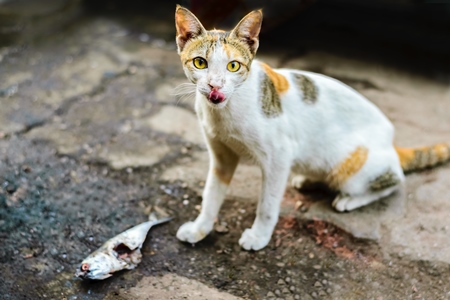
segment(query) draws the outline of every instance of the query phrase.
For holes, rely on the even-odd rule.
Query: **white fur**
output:
[[[397,154],[393,147],[394,127],[377,107],[351,88],[334,79],[314,73],[285,69],[276,70],[288,79],[290,88],[281,95],[282,114],[274,117],[268,117],[263,113],[260,98],[260,76],[263,69],[258,61],[253,61],[248,78],[238,84],[234,74],[226,71],[224,65],[232,58],[223,59],[224,53],[216,53],[215,61],[208,62],[212,68],[203,70],[205,76],[198,76],[196,100],[196,108],[210,154],[211,165],[203,195],[202,211],[196,220],[185,224],[179,229],[177,236],[180,240],[195,243],[205,237],[212,229],[214,220],[224,199],[227,187],[214,173],[215,168],[222,170],[227,174],[232,175],[240,157],[248,158],[261,167],[263,178],[263,185],[255,219],[252,227],[244,231],[238,243],[245,249],[259,250],[267,245],[278,219],[280,205],[290,170],[303,176],[303,180],[324,181],[328,173],[358,147],[362,146],[368,148],[368,157],[364,166],[341,187],[341,193],[332,204],[339,211],[351,210],[370,203],[393,192],[397,187],[393,187],[378,193],[369,193],[367,183],[390,169],[402,182],[404,178]],[[295,73],[304,74],[312,80],[317,89],[317,101],[310,103],[303,100],[302,91],[297,88],[292,76]],[[211,90],[206,87],[212,78],[222,86],[227,100],[217,106],[209,102],[205,95]]]

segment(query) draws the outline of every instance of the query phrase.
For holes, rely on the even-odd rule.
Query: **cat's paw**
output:
[[[188,222],[182,225],[178,230],[176,235],[179,240],[184,242],[193,243],[191,244],[196,243],[203,239],[204,238],[211,232],[212,228],[212,226],[208,226],[207,224],[198,224],[200,223],[193,221],[195,222]]]
[[[355,209],[370,203],[365,201],[367,200],[363,197],[351,197],[347,195],[339,195],[333,200],[332,205],[336,210],[340,212],[351,211]]]
[[[244,231],[239,241],[240,246],[246,250],[259,250],[263,248],[269,243],[271,236],[271,232],[267,233],[257,232],[259,231],[252,229],[254,228],[249,228]]]
[[[305,176],[301,175],[296,175],[292,178],[291,182],[291,186],[297,189],[301,189],[302,188],[304,184],[307,179]]]
[[[339,195],[333,200],[332,205],[337,211],[342,212],[347,211],[347,205],[351,198],[347,196]]]

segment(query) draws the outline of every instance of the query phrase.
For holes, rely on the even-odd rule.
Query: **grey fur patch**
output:
[[[273,83],[267,74],[264,72],[262,76],[261,82],[261,86],[260,97],[262,105],[262,109],[264,113],[267,117],[276,117],[282,113],[282,108],[280,98]]]
[[[424,151],[416,150],[414,151],[415,165],[416,165],[420,168],[424,168],[428,166],[432,156],[432,149],[427,150],[429,151]]]
[[[396,185],[400,183],[400,181],[396,174],[395,175],[392,171],[388,171],[383,174],[379,176],[372,181],[371,181],[369,186],[371,191],[373,192],[380,191],[385,189]]]
[[[313,81],[308,77],[304,75],[300,74],[293,74],[293,76],[297,85],[298,89],[302,91],[303,95],[303,101],[307,102],[308,103],[315,103],[317,100],[317,96],[318,94],[317,89]]]

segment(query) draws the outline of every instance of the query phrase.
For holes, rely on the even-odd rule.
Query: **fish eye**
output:
[[[199,69],[203,69],[207,68],[207,62],[204,58],[198,57],[197,57],[193,59],[193,63],[196,68]]]
[[[81,271],[89,273],[90,272],[89,268],[90,268],[89,264],[85,263],[81,265],[80,268]]]
[[[232,61],[228,63],[227,67],[228,71],[233,72],[237,72],[240,68],[241,64],[239,62],[235,61]]]

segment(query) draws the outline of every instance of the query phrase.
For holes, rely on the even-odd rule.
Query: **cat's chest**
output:
[[[199,114],[199,119],[205,133],[209,138],[220,141],[240,156],[250,159],[253,159],[255,155],[253,152],[257,148],[258,141],[254,139],[257,135],[255,133],[255,129],[249,124],[237,119],[229,114],[221,114],[202,111]]]

